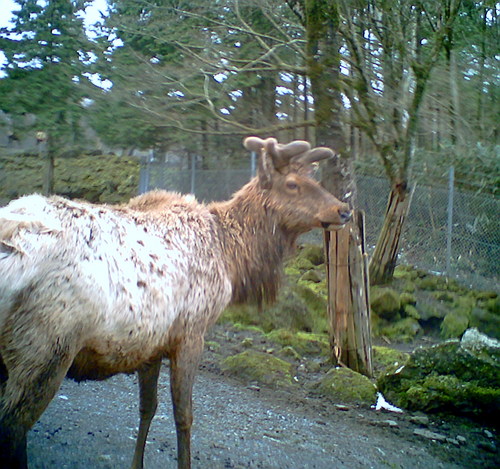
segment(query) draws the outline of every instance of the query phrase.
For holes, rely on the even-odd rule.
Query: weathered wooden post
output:
[[[365,244],[364,212],[356,211],[352,221],[340,231],[324,231],[325,256],[327,269],[328,295],[328,312],[332,353],[332,358],[341,365],[368,376],[373,375],[372,360],[368,268]]]

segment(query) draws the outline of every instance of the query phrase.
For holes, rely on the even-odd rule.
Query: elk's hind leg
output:
[[[192,407],[192,393],[195,375],[198,370],[198,367],[202,353],[204,341],[202,336],[185,337],[182,341],[170,355],[170,377],[171,391],[177,436],[178,469],[189,469],[191,466],[191,428],[193,420]]]
[[[145,445],[151,422],[155,414],[157,407],[157,386],[161,363],[161,359],[159,359],[145,366],[138,371],[140,391],[140,425],[132,465],[132,469],[143,469],[143,458]]]
[[[26,443],[26,435],[30,428],[34,425],[56,393],[74,357],[76,345],[71,333],[64,336],[58,334],[58,329],[41,321],[41,315],[33,314],[29,307],[29,302],[21,303],[7,318],[0,334],[0,354],[2,363],[0,375],[3,380],[0,384],[0,460],[3,468],[27,468]]]

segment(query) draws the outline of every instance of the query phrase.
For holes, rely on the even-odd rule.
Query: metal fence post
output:
[[[191,156],[191,194],[195,194],[196,170],[196,157],[194,153],[192,153]]]
[[[449,170],[448,198],[447,219],[447,238],[446,261],[446,271],[447,275],[451,275],[451,256],[452,240],[453,218],[453,209],[454,187],[454,168],[452,165]]]
[[[255,177],[256,173],[256,159],[257,155],[255,151],[252,151],[251,154],[251,178]]]

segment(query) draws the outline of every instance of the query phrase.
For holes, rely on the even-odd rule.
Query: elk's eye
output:
[[[288,189],[293,190],[297,190],[298,186],[298,184],[296,182],[292,181],[287,181],[286,186]]]

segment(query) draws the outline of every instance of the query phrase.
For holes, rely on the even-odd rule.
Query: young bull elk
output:
[[[23,197],[0,209],[0,450],[2,467],[27,468],[26,435],[53,398],[65,376],[78,380],[103,380],[115,374],[138,371],[140,390],[140,424],[132,468],[142,468],[146,437],[157,406],[157,383],[162,358],[168,357],[178,449],[178,468],[190,468],[190,437],[192,421],[192,386],[204,344],[204,334],[230,302],[273,300],[276,295],[283,258],[293,250],[297,236],[316,227],[339,230],[350,218],[350,210],[309,176],[312,163],[334,155],[328,148],[311,148],[307,142],[295,141],[283,146],[272,138],[248,137],[244,143],[245,147],[260,154],[257,175],[228,201],[204,205],[187,196],[157,190],[137,197],[124,206],[110,206],[71,201],[55,196],[48,198],[37,195]]]

